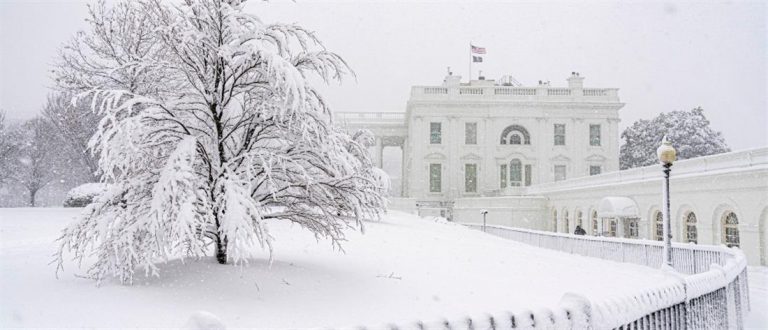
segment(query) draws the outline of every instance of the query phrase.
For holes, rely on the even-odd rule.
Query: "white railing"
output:
[[[478,315],[425,322],[418,321],[404,324],[387,324],[374,327],[354,327],[356,329],[572,329],[742,329],[745,314],[749,309],[746,263],[746,259],[740,250],[717,246],[673,244],[673,264],[678,276],[670,276],[670,280],[659,283],[653,288],[639,291],[635,294],[597,301],[591,301],[582,296],[566,293],[555,308],[539,308],[534,312],[528,311]],[[661,265],[661,242],[651,241],[569,235],[497,226],[486,226],[486,232],[500,237],[543,248],[609,260],[633,263],[653,267]],[[481,225],[467,224],[477,229],[482,229]]]
[[[414,86],[411,90],[411,100],[473,99],[471,100],[482,99],[515,100],[524,101],[549,101],[596,102],[619,103],[618,89],[612,88],[604,88],[576,89],[544,86],[534,87],[516,87],[492,85],[488,86],[476,86],[463,85],[459,86]]]

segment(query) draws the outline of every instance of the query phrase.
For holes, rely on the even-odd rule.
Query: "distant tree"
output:
[[[678,159],[687,159],[726,152],[730,151],[721,133],[714,130],[709,126],[710,122],[706,119],[702,107],[698,107],[689,111],[675,111],[667,113],[662,113],[658,116],[650,120],[641,119],[626,129],[621,135],[624,142],[620,149],[620,163],[621,169],[625,169],[651,165],[659,163],[655,152],[665,134],[677,151]]]
[[[18,150],[17,141],[12,138],[11,131],[5,121],[6,116],[4,111],[0,110],[0,185],[7,183],[12,178],[11,171],[11,165],[14,160],[15,154]]]
[[[293,24],[266,24],[242,10],[243,0],[187,0],[180,4],[154,0],[137,0],[118,3],[117,10],[127,10],[118,16],[109,10],[95,12],[90,33],[104,37],[99,43],[114,44],[114,40],[152,40],[146,51],[122,63],[111,52],[86,54],[81,63],[101,63],[97,75],[67,80],[67,84],[87,86],[94,110],[103,118],[89,144],[99,156],[102,180],[111,184],[109,191],[84,210],[82,219],[64,230],[56,262],[61,270],[65,250],[73,253],[76,260],[94,256],[96,261],[88,270],[88,275],[98,280],[111,274],[128,283],[139,265],[148,273],[158,275],[156,262],[175,257],[200,257],[213,251],[219,263],[243,264],[259,246],[271,251],[273,237],[268,234],[267,220],[292,222],[339,247],[348,229],[363,228],[362,219],[377,219],[384,210],[383,189],[364,145],[333,124],[333,115],[315,88],[308,83],[311,75],[327,82],[339,79],[352,71],[337,54],[327,51],[312,32]],[[139,39],[122,35],[144,30]],[[77,70],[72,76],[85,75],[87,70]],[[125,25],[135,27],[115,34]],[[131,80],[134,72],[144,79]]]
[[[71,175],[82,178],[76,181],[98,182],[98,163],[96,157],[89,151],[88,144],[90,138],[96,131],[100,118],[91,109],[87,99],[73,104],[73,95],[66,93],[55,93],[49,95],[46,104],[43,109],[43,116],[53,127],[55,133],[62,142],[65,149],[60,151],[62,155],[72,166],[68,169]]]
[[[29,195],[29,206],[36,207],[36,196],[39,191],[60,176],[58,171],[61,162],[57,161],[60,154],[59,141],[55,135],[53,127],[44,119],[37,117],[24,123],[11,132],[11,138],[18,149],[10,159],[9,170],[12,179],[26,189]]]

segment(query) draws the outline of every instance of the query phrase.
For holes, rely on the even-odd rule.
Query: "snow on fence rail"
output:
[[[749,309],[746,258],[740,250],[723,247],[686,244],[673,244],[673,267],[677,275],[651,289],[647,289],[632,295],[597,301],[591,301],[579,295],[567,294],[561,299],[559,306],[515,313],[479,315],[428,322],[414,322],[406,324],[389,324],[376,327],[357,327],[352,329],[454,329],[671,329],[743,329],[744,316]],[[486,226],[487,233],[534,246],[613,261],[633,263],[651,267],[660,267],[662,260],[662,243],[654,241],[614,238],[580,236],[497,226]],[[481,225],[467,224],[467,226],[480,229]]]

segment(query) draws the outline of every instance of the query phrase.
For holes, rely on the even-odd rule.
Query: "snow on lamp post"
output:
[[[489,211],[484,209],[479,212],[482,214],[483,218],[483,232],[486,232],[486,217]]]
[[[665,135],[660,146],[657,150],[657,155],[663,167],[664,178],[663,187],[663,237],[664,241],[663,254],[663,265],[670,267],[672,267],[672,257],[671,240],[672,236],[671,232],[670,213],[670,204],[669,179],[672,165],[676,158],[676,151]]]

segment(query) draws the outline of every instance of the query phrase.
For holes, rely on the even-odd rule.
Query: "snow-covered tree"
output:
[[[18,147],[12,136],[8,126],[5,121],[5,112],[0,109],[0,185],[8,182],[12,178],[11,171],[11,165],[17,151]]]
[[[675,111],[667,113],[662,113],[658,116],[650,120],[641,119],[623,131],[620,137],[625,141],[620,150],[620,163],[621,169],[625,169],[656,164],[659,163],[655,152],[665,134],[672,143],[677,151],[678,159],[687,159],[730,151],[721,133],[714,130],[709,126],[710,122],[706,119],[702,107],[698,107],[689,111]]]
[[[176,7],[164,1],[131,1],[131,7],[142,12],[125,15],[141,21],[157,44],[156,56],[141,57],[126,63],[112,63],[116,68],[135,67],[164,77],[164,83],[157,88],[117,88],[106,79],[85,95],[91,98],[94,110],[103,117],[89,146],[100,155],[99,166],[104,181],[112,184],[109,192],[88,207],[82,220],[65,229],[56,261],[61,268],[65,250],[73,253],[76,260],[95,254],[96,260],[87,273],[98,280],[110,274],[129,283],[137,266],[152,275],[158,274],[156,262],[179,256],[197,258],[213,251],[219,263],[243,264],[261,247],[271,252],[272,237],[268,232],[268,221],[291,221],[340,247],[346,229],[362,227],[362,219],[379,217],[384,209],[383,191],[364,146],[334,125],[329,107],[307,80],[314,75],[325,81],[339,80],[351,70],[337,54],[327,51],[313,33],[295,24],[264,24],[255,16],[245,13],[241,1],[187,0]],[[88,62],[101,60],[86,58]]]
[[[11,138],[17,149],[10,158],[8,174],[9,173],[11,178],[27,190],[29,201],[29,206],[36,207],[36,196],[39,191],[53,181],[59,178],[59,141],[55,135],[49,123],[40,117],[36,117],[24,123],[11,132]]]
[[[88,151],[88,141],[95,132],[100,119],[90,108],[90,103],[85,101],[72,104],[72,95],[65,93],[56,93],[48,96],[47,102],[43,109],[43,115],[55,130],[65,149],[60,151],[68,163],[72,164],[69,169],[70,175],[81,177],[79,181],[94,182],[99,180],[96,174],[98,170],[98,165],[96,157]]]

